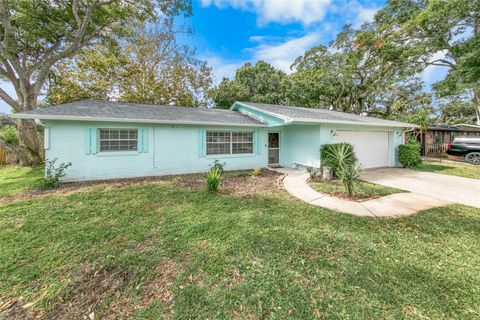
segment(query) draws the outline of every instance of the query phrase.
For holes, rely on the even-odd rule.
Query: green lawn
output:
[[[480,209],[456,205],[426,211],[409,217],[388,220],[356,217],[319,208],[295,200],[284,191],[273,188],[252,195],[210,194],[172,180],[132,184],[90,186],[65,194],[51,194],[0,205],[0,314],[0,318],[22,319],[37,316],[60,319],[84,318],[93,310],[96,318],[119,319],[198,318],[202,319],[257,318],[394,319],[443,318],[472,319],[480,317],[480,241]]]
[[[34,168],[27,167],[9,166],[0,166],[0,198],[10,196],[27,190],[35,186],[37,182],[43,175],[43,168],[39,166]]]
[[[403,192],[407,192],[407,191],[362,181],[359,181],[355,186],[353,198],[359,200],[380,197]],[[343,198],[348,198],[346,190],[343,184],[340,180],[331,180],[333,181],[328,181],[311,182],[309,183],[312,188],[320,192]]]
[[[447,163],[445,162],[441,163],[437,163],[425,162],[414,170],[450,175],[471,178],[480,179],[480,165],[474,165],[466,163],[465,164],[461,163]]]

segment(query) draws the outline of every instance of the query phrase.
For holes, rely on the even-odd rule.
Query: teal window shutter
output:
[[[199,129],[198,134],[198,156],[200,157],[204,157],[205,155],[205,146],[206,140],[205,133],[205,129]]]
[[[85,154],[96,154],[97,152],[97,129],[95,128],[86,128],[85,131]]]
[[[86,128],[85,131],[85,154],[96,154],[97,152],[97,145],[96,147],[97,141],[97,132],[96,128]]]
[[[137,152],[142,153],[143,151],[143,132],[142,128],[139,128],[137,131]]]
[[[260,154],[261,146],[261,138],[259,133],[258,130],[255,130],[253,134],[254,138],[253,137],[254,142],[255,154]]]
[[[91,154],[96,154],[97,152],[97,129],[95,128],[91,128],[91,132],[90,149]]]
[[[136,131],[138,132],[137,141],[137,151],[140,153],[147,153],[148,151],[148,129],[146,128],[140,128]]]
[[[91,138],[91,128],[86,128],[85,131],[85,154],[91,154],[91,142],[90,144]]]
[[[141,129],[142,133],[142,152],[147,153],[148,151],[148,129],[146,128]]]

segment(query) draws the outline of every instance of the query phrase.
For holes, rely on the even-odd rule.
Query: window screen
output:
[[[253,132],[240,132],[218,131],[207,131],[206,137],[207,155],[237,154],[249,154],[253,153]]]
[[[137,151],[138,135],[137,129],[100,129],[100,152],[128,151]]]

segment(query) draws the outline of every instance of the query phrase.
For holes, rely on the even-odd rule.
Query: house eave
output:
[[[276,113],[257,108],[246,103],[239,102],[235,102],[230,109],[235,111],[235,106],[238,105],[254,110],[279,119],[283,121],[283,125],[300,124],[340,124],[362,126],[384,127],[401,128],[405,128],[412,129],[420,127],[414,124],[402,123],[391,123],[387,124],[373,123],[361,123],[352,121],[332,120],[297,118],[292,118],[280,115]]]
[[[323,120],[307,119],[297,118],[292,121],[291,124],[341,124],[361,126],[385,127],[402,128],[418,128],[418,126],[416,125],[404,123],[395,124],[395,123],[391,124],[369,123],[361,123],[352,121],[330,120]]]
[[[48,115],[28,114],[15,114],[10,117],[21,119],[44,120],[71,121],[81,121],[104,122],[113,122],[136,123],[168,124],[191,125],[201,125],[224,126],[247,127],[266,127],[267,125],[259,123],[257,124],[224,123],[220,122],[210,121],[175,121],[169,120],[147,119],[121,118],[103,118],[91,117],[69,116]]]
[[[235,111],[235,105],[237,104],[246,108],[249,108],[265,114],[279,119],[284,121],[285,123],[289,123],[293,121],[294,119],[280,115],[279,114],[263,110],[264,109],[257,108],[253,106],[249,105],[245,103],[239,102],[235,102],[230,109],[231,110]]]

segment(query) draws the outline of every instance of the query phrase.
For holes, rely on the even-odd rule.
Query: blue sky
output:
[[[348,23],[357,28],[364,22],[372,19],[376,11],[385,5],[385,1],[381,0],[370,1],[362,0],[193,0],[193,16],[185,20],[194,30],[194,35],[181,39],[197,49],[197,57],[202,60],[206,60],[213,69],[216,84],[224,77],[232,77],[239,66],[248,61],[254,63],[259,60],[264,60],[289,73],[289,67],[294,60],[310,48],[320,44],[325,44],[334,39],[336,34]],[[422,74],[423,80],[429,84],[444,77],[446,71],[436,67],[431,67]],[[9,108],[4,102],[0,100],[0,112],[9,112]],[[12,93],[11,85],[2,82],[1,87]]]

